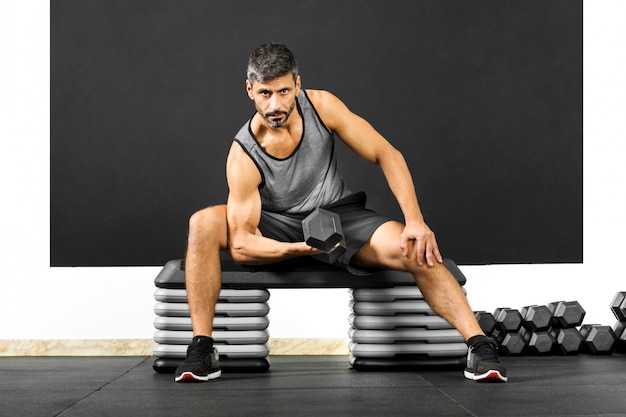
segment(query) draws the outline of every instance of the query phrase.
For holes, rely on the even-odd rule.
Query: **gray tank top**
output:
[[[319,207],[326,206],[351,194],[338,170],[334,142],[334,135],[324,125],[303,88],[297,98],[297,110],[301,114],[303,122],[303,132],[300,142],[292,154],[282,159],[268,154],[259,144],[251,130],[249,120],[236,135],[235,139],[255,163],[261,174],[262,182],[259,188],[263,210],[271,212],[288,214],[305,213]]]

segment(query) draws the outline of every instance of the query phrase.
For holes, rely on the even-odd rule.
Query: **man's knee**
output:
[[[225,247],[226,243],[226,233],[227,228],[226,219],[226,212],[224,206],[212,206],[198,211],[191,216],[189,220],[189,244],[194,245],[202,242],[213,241],[218,242],[221,247]]]

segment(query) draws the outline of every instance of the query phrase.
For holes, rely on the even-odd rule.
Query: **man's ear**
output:
[[[298,75],[295,82],[296,92],[296,96],[300,94],[299,93],[301,88],[301,80],[300,75]]]
[[[252,95],[252,84],[247,78],[245,82],[246,84],[246,91],[248,95],[251,100],[255,100],[254,99]]]

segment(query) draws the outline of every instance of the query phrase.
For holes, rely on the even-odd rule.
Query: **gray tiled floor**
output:
[[[461,370],[417,371],[356,371],[350,368],[347,358],[342,356],[274,356],[270,371],[263,373],[226,373],[218,380],[202,384],[175,384],[171,374],[157,374],[152,369],[153,358],[141,357],[67,358],[0,358],[0,416],[137,416],[305,416],[448,416],[626,416],[626,354],[615,354],[611,356],[580,355],[572,357],[504,357],[511,378],[508,384],[477,384],[464,380]]]

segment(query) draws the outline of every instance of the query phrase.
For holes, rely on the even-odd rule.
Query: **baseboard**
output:
[[[152,339],[74,339],[52,340],[20,340],[0,340],[0,356],[151,356],[154,343]]]
[[[155,342],[151,339],[76,339],[54,340],[18,340],[0,340],[0,356],[4,357],[15,356],[151,356]],[[294,338],[278,338],[269,340],[270,355],[349,355],[348,339],[316,339]]]
[[[269,340],[270,350],[270,355],[348,355],[349,351],[348,347],[349,339],[318,339],[296,338],[277,338]]]

